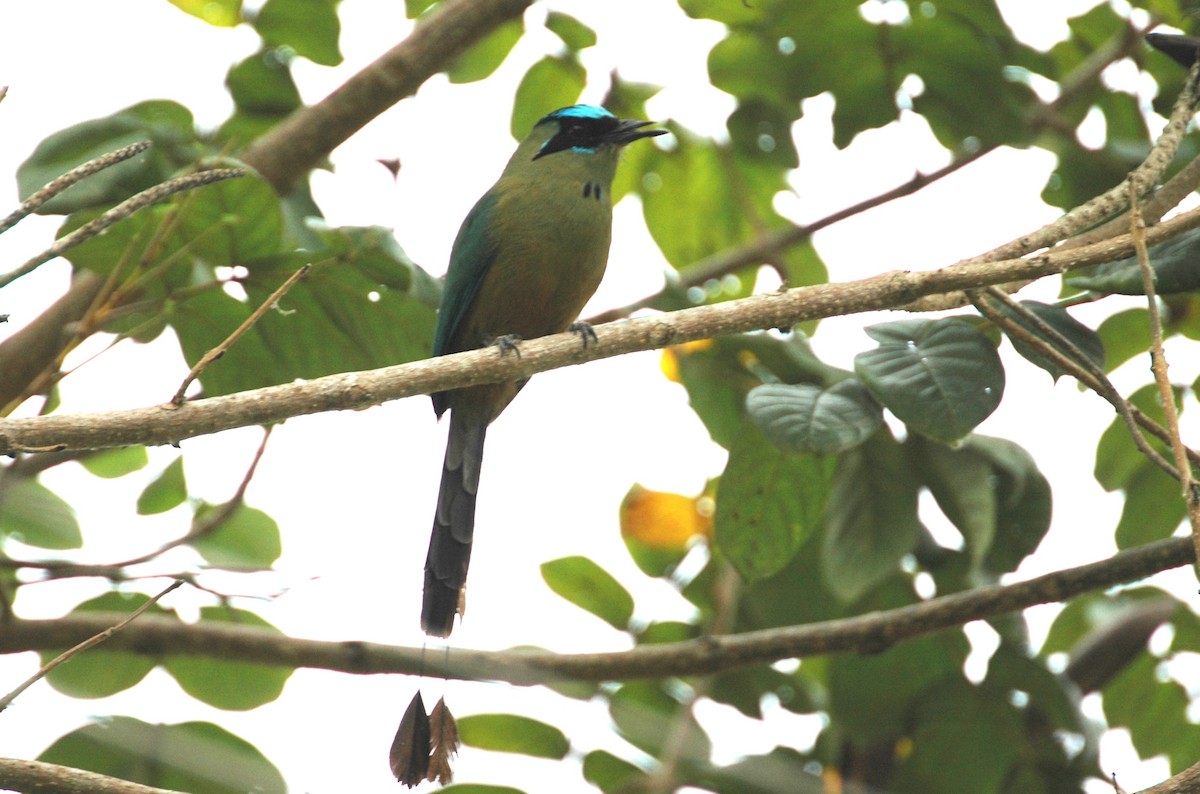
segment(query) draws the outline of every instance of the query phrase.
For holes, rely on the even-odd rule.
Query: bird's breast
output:
[[[484,338],[508,333],[530,338],[564,331],[577,317],[603,277],[611,236],[611,205],[606,186],[585,178],[552,184],[539,183],[503,185],[494,209],[491,229],[497,254],[479,290],[464,331]]]

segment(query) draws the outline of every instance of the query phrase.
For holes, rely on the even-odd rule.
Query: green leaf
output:
[[[278,525],[269,515],[258,509],[239,504],[233,508],[232,512],[215,526],[189,542],[211,565],[219,567],[252,568],[268,569],[276,561],[282,552],[281,537]],[[203,504],[195,512],[192,524],[193,534],[201,524],[206,524],[217,511],[223,511],[227,507]]]
[[[181,10],[214,26],[221,27],[234,27],[241,22],[241,0],[168,0],[172,4]]]
[[[1097,331],[1106,352],[1105,371],[1109,373],[1127,361],[1140,354],[1144,354],[1149,350],[1151,342],[1149,312],[1143,308],[1133,308],[1110,315],[1102,321]]]
[[[1118,549],[1127,549],[1170,537],[1187,516],[1187,507],[1178,482],[1154,465],[1146,465],[1137,471],[1125,487],[1125,498],[1121,516],[1116,528],[1115,538]]]
[[[1152,247],[1148,251],[1156,292],[1161,295],[1191,292],[1200,288],[1200,268],[1196,267],[1197,257],[1200,257],[1200,229],[1193,229]],[[1067,284],[1072,287],[1107,294],[1145,295],[1141,270],[1136,255],[1122,259],[1067,273]]]
[[[594,46],[598,40],[594,30],[581,22],[575,17],[556,10],[550,10],[547,15],[545,23],[547,29],[551,31],[561,39],[568,50],[574,52]]]
[[[902,791],[947,792],[956,790],[967,779],[973,792],[1000,794],[1007,790],[1005,784],[1023,749],[1029,732],[1022,714],[997,692],[970,684],[961,678],[947,678],[913,704],[913,753],[903,760],[895,774],[895,788]]]
[[[1081,596],[1068,602],[1054,619],[1037,655],[1043,659],[1057,653],[1071,653],[1090,635],[1120,622],[1134,610],[1151,602],[1174,600],[1173,596],[1155,587],[1142,586],[1111,593],[1094,593]]]
[[[876,349],[855,356],[855,371],[877,399],[912,430],[942,441],[953,442],[962,438],[994,411],[1001,399],[1005,383],[1004,371],[995,347],[982,332],[965,322],[957,319],[926,320],[920,319],[881,324],[866,328],[867,334],[880,343]]]
[[[921,532],[921,524],[917,515],[918,486],[912,471],[904,459],[898,444],[888,434],[879,434],[870,441],[839,458],[829,494],[822,548],[823,574],[829,589],[846,604],[855,601],[898,569],[900,559],[912,550]]]
[[[1011,441],[973,434],[955,449],[914,436],[905,443],[925,486],[929,488],[942,511],[962,533],[973,564],[994,573],[1005,573],[1015,569],[1026,556],[1034,551],[1050,527],[1052,503],[1050,485],[1027,451]]]
[[[1148,466],[1153,466],[1136,447],[1123,420],[1117,416],[1102,434],[1097,446],[1094,476],[1104,489],[1110,491],[1127,488],[1128,484],[1139,471]],[[1140,388],[1127,398],[1130,402],[1149,417],[1162,425],[1164,413],[1157,386],[1152,383]],[[1166,448],[1155,439],[1147,437],[1148,444],[1162,453]],[[1176,392],[1176,406],[1182,411],[1183,405]]]
[[[728,449],[736,444],[744,425],[743,408],[748,391],[761,383],[761,379],[748,370],[744,363],[751,351],[741,343],[745,337],[726,337],[669,348],[663,352],[662,367],[668,378],[681,384],[687,391],[690,406],[701,420],[715,442]]]
[[[56,740],[38,759],[43,762],[84,769],[138,783],[173,790],[214,794],[284,794],[287,788],[278,770],[251,744],[212,723],[190,722],[172,725],[150,724],[128,717],[114,717],[93,722]]]
[[[686,731],[689,762],[707,759],[711,752],[711,741],[695,721],[689,709],[681,709],[681,704],[667,692],[665,681],[640,680],[623,683],[609,698],[610,714],[620,736],[653,757],[659,757],[668,736],[679,730]]]
[[[761,237],[766,227],[780,226],[782,222],[774,208],[774,197],[788,188],[783,170],[768,161],[740,156],[727,145],[693,135],[675,125],[670,125],[674,146],[668,150],[649,143],[637,145],[636,156],[645,175],[640,192],[647,228],[666,259],[674,268],[682,270],[694,262]],[[741,296],[737,290],[727,291],[724,279],[707,286],[719,288],[708,294],[702,292],[693,299],[697,302],[713,302]],[[742,290],[753,286],[755,271],[750,267],[735,277]],[[634,152],[626,152],[624,168],[630,167]],[[729,207],[744,207],[744,211],[730,212]]]
[[[481,749],[503,752],[518,753],[537,757],[562,760],[571,748],[566,736],[556,727],[527,717],[510,714],[476,714],[458,719],[459,736],[464,744]]]
[[[405,0],[406,15],[411,19],[414,19],[436,4],[437,0]]]
[[[267,0],[252,23],[265,43],[271,46],[286,46],[315,63],[326,66],[335,66],[341,63],[342,57],[338,44],[340,25],[336,10],[339,0]]]
[[[1030,700],[1030,705],[1049,717],[1056,730],[1083,731],[1084,717],[1079,713],[1078,694],[1062,676],[1051,672],[1041,659],[1029,657],[1027,648],[1018,648],[1012,643],[1002,642],[988,662],[987,681],[988,686],[1004,691],[1018,690],[1028,693]]]
[[[1103,369],[1105,365],[1105,351],[1103,343],[1096,332],[1074,319],[1061,307],[1034,301],[1023,301],[1019,304],[1068,340],[1093,363]],[[1066,373],[1062,368],[1030,346],[1016,338],[1010,338],[1014,348],[1026,359],[1048,372],[1056,380]],[[1040,336],[1036,329],[1015,313],[1005,310],[1008,315],[1032,333]]]
[[[91,159],[142,140],[149,140],[154,144],[149,150],[83,180],[44,204],[37,212],[44,214],[63,214],[83,209],[112,205],[140,191],[170,179],[179,167],[192,163],[201,153],[195,134],[193,117],[188,109],[174,102],[155,100],[133,105],[109,116],[72,125],[45,138],[17,170],[18,192],[24,199],[55,178]]]
[[[883,425],[882,411],[861,382],[849,377],[825,389],[811,384],[765,384],[754,389],[747,395],[746,406],[748,415],[774,445],[786,453],[836,454],[860,445]]]
[[[994,468],[986,458],[966,449],[952,449],[939,443],[926,440],[914,435],[906,441],[905,447],[914,453],[923,484],[927,486],[937,502],[940,509],[962,534],[973,564],[978,565],[990,550],[996,533],[997,509],[997,495],[994,489]]]
[[[799,166],[799,157],[790,130],[795,119],[789,107],[785,110],[776,105],[758,100],[750,100],[741,103],[729,117],[727,123],[731,140],[739,154],[768,163],[775,167],[791,170]],[[792,280],[789,276],[788,281],[789,286],[798,285],[811,282]],[[804,245],[804,249],[811,252],[811,245]]]
[[[85,651],[52,670],[47,676],[47,681],[57,690],[72,697],[89,699],[107,697],[135,686],[157,665],[153,657],[132,653],[104,650],[102,645],[95,649]],[[112,591],[82,603],[70,610],[73,616],[96,612],[130,613],[149,601],[151,597],[138,593],[124,593]],[[157,605],[149,608],[145,614],[162,616],[173,614]],[[42,664],[46,664],[58,655],[57,651],[40,653]]]
[[[946,631],[909,640],[877,654],[865,655],[839,655],[831,658],[829,678],[829,714],[832,722],[862,746],[884,737],[893,739],[906,729],[911,709],[922,702],[925,693],[939,682],[959,678],[969,645],[961,631]]]
[[[983,561],[984,568],[995,573],[1005,573],[1015,570],[1024,558],[1034,552],[1049,529],[1052,515],[1052,495],[1049,482],[1028,452],[1010,440],[973,435],[963,445],[964,450],[982,457],[990,462],[993,468],[993,484],[997,498],[996,530],[992,546]]]
[[[521,790],[513,787],[472,783],[464,783],[462,784],[453,784],[437,789],[438,791],[447,794],[526,794]]]
[[[595,615],[619,630],[625,630],[633,613],[634,605],[633,598],[625,588],[606,571],[590,559],[580,556],[571,556],[543,563],[541,569],[543,579],[553,591],[568,601]]]
[[[700,627],[693,623],[674,621],[655,621],[650,623],[635,636],[639,645],[659,644],[679,642],[694,639],[701,633]]]
[[[148,464],[149,460],[146,448],[141,446],[134,446],[96,451],[80,458],[80,463],[87,471],[95,476],[105,479],[115,479],[143,468]]]
[[[24,543],[41,548],[52,549],[74,549],[82,546],[82,535],[72,507],[59,496],[34,479],[9,474],[0,483],[0,537],[11,537]]]
[[[269,50],[258,51],[231,67],[227,74],[225,83],[237,108],[241,111],[268,115],[281,116],[299,107],[303,102],[291,72],[287,58],[278,50]]]
[[[622,794],[626,792],[638,790],[641,781],[647,777],[646,772],[639,767],[604,750],[594,750],[586,754],[583,760],[583,778],[606,794]]]
[[[187,497],[187,489],[184,472],[182,456],[176,458],[152,481],[144,488],[137,501],[137,512],[141,515],[149,515],[165,512],[181,504]]]
[[[456,59],[447,70],[447,75],[451,83],[462,84],[481,80],[492,74],[504,61],[524,33],[524,19],[519,17],[499,26]]]
[[[270,184],[254,173],[241,178],[222,181],[192,192],[182,204],[178,219],[178,239],[186,241],[190,253],[203,259],[211,266],[246,265],[254,260],[278,253],[282,238],[283,223],[279,197]]]
[[[1187,718],[1190,699],[1186,691],[1176,680],[1159,678],[1158,669],[1161,661],[1145,651],[1104,689],[1102,698],[1105,716],[1110,727],[1127,727],[1134,747],[1142,758],[1163,754],[1171,759],[1172,773],[1179,771],[1195,761],[1186,759],[1190,747],[1193,751],[1200,739],[1200,727]]]
[[[808,454],[790,456],[783,453],[747,423],[730,453],[720,484],[714,521],[714,541],[744,579],[753,581],[766,578],[784,568],[816,528],[830,493],[830,484],[835,463],[834,458]]]
[[[278,698],[293,670],[283,667],[194,656],[168,656],[162,665],[176,680],[182,689],[196,699],[220,709],[243,711],[256,708]],[[282,635],[276,628],[259,616],[248,611],[224,606],[210,606],[201,608],[201,622],[238,624]]]
[[[514,139],[521,140],[526,137],[538,120],[556,109],[575,104],[582,93],[586,80],[586,71],[574,57],[555,57],[547,56],[531,66],[521,80],[516,90],[510,129]]]
[[[244,263],[250,273],[241,281],[249,299],[243,302],[217,289],[192,295],[172,308],[172,322],[187,361],[192,364],[227,337],[298,267],[312,261],[311,271],[280,300],[277,309],[268,312],[199,378],[206,395],[211,396],[352,370],[373,369],[429,356],[439,292],[436,281],[411,263],[387,230],[376,228],[322,229],[320,250]]]

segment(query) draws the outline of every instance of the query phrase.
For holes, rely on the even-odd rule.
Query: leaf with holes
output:
[[[731,452],[720,482],[714,519],[714,533],[716,544],[744,578],[752,581],[767,578],[784,568],[817,527],[830,492],[830,483],[835,462],[833,457],[808,454],[788,456],[775,447],[756,429],[746,424]]]

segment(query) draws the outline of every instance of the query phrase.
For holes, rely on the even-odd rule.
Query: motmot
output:
[[[502,354],[519,340],[576,330],[586,347],[591,329],[575,320],[602,280],[610,246],[612,218],[611,188],[621,148],[634,141],[666,133],[664,129],[645,129],[653,122],[621,119],[602,107],[581,104],[556,110],[542,118],[518,146],[495,185],[480,198],[463,222],[453,245],[436,326],[433,351],[434,357],[497,344]],[[425,570],[421,626],[428,635],[449,637],[461,605],[473,540],[475,513],[486,430],[526,383],[519,381],[462,388],[431,395],[437,417],[450,412],[448,440]]]

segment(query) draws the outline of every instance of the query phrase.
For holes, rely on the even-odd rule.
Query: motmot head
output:
[[[593,155],[607,150],[612,152],[633,141],[667,133],[662,129],[644,129],[653,122],[637,120],[622,120],[604,108],[592,105],[579,104],[556,110],[539,120],[530,136],[542,141],[531,160],[537,160],[563,152],[570,152],[586,155]]]

